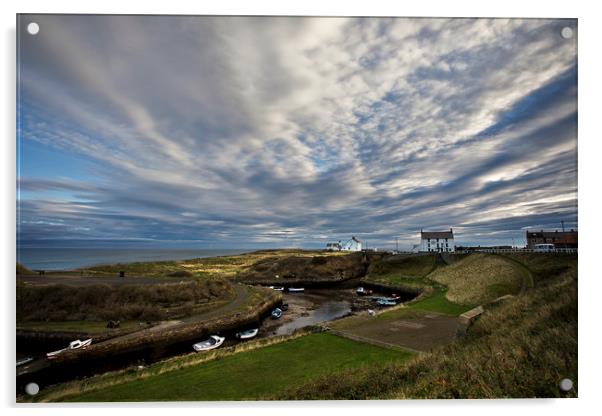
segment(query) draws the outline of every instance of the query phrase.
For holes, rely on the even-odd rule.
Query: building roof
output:
[[[544,230],[536,231],[528,231],[527,229],[527,237],[538,238],[549,238],[563,236],[573,235],[577,235],[579,233],[573,229],[569,230],[571,231],[542,231]]]
[[[453,231],[451,228],[449,231],[439,232],[425,232],[421,230],[421,238],[424,239],[437,239],[435,238],[445,239],[443,238],[453,239]]]

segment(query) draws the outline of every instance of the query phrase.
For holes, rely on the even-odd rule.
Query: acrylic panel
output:
[[[104,402],[577,397],[577,19],[468,18],[96,15],[22,14],[17,16],[17,147],[16,398],[18,402]]]

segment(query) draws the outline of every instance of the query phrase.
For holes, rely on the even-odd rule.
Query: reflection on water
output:
[[[324,300],[317,309],[309,311],[307,316],[302,316],[298,317],[292,321],[279,326],[276,330],[276,335],[285,335],[290,334],[295,330],[310,325],[339,318],[348,314],[351,312],[351,303],[346,300]]]

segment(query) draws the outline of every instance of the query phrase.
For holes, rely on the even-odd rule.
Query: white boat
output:
[[[249,339],[255,337],[258,333],[259,329],[257,328],[253,329],[251,329],[239,332],[240,333],[236,333],[236,338],[243,340],[244,339]]]
[[[217,348],[223,344],[225,337],[221,337],[217,335],[211,335],[209,339],[200,342],[193,345],[194,350],[198,352],[203,351],[209,350]]]
[[[372,294],[372,290],[366,289],[363,287],[358,287],[356,290],[356,294],[360,296],[366,296]]]
[[[377,304],[380,306],[392,306],[396,305],[396,302],[388,299],[386,298],[382,298],[377,300]]]
[[[282,314],[282,310],[279,308],[277,308],[272,311],[271,315],[273,319],[278,319],[280,318]]]
[[[269,288],[270,288],[277,291],[284,291],[284,287],[280,286],[269,286]]]
[[[69,345],[69,346],[63,349],[51,352],[46,354],[48,359],[55,359],[59,354],[64,352],[66,351],[78,349],[85,348],[91,344],[93,339],[89,339],[82,341],[78,339],[79,340],[72,341]]]
[[[289,287],[288,290],[288,292],[303,292],[304,290],[304,288],[297,288]]]

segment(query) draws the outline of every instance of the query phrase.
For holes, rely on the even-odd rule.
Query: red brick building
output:
[[[535,244],[553,244],[557,248],[577,248],[578,244],[578,232],[572,229],[569,231],[546,231],[542,230],[538,231],[526,231],[527,248],[532,249]]]

